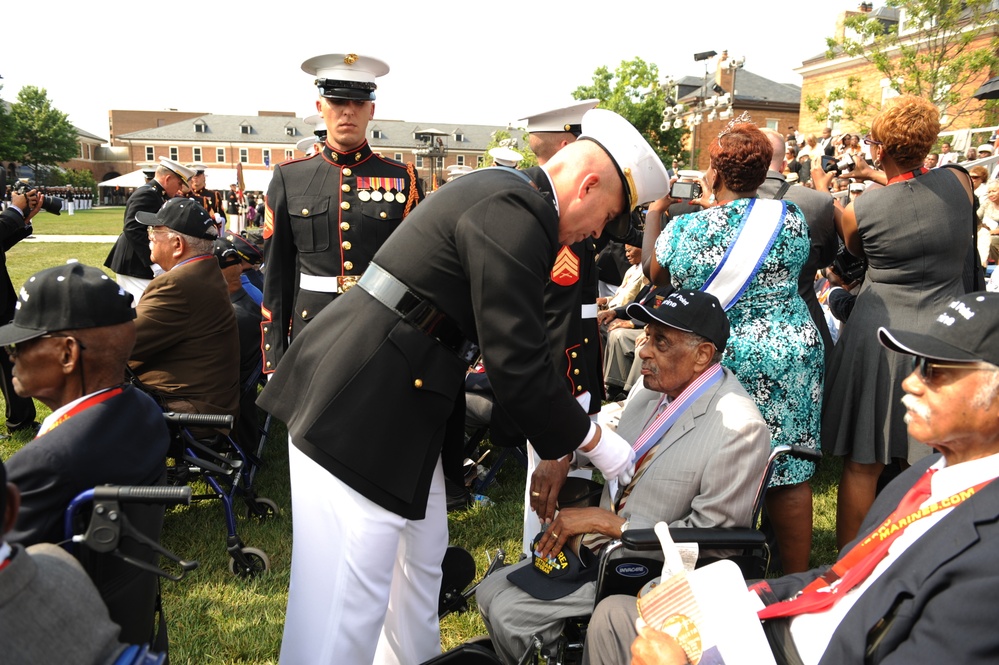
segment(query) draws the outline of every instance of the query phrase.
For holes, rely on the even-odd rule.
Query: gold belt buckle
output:
[[[337,276],[337,292],[341,294],[345,293],[350,289],[357,284],[360,276],[349,275],[345,276]]]

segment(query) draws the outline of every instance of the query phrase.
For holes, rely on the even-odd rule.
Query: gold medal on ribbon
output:
[[[372,201],[379,202],[383,201],[383,195],[380,190],[376,190],[371,192],[370,197]]]
[[[407,198],[403,192],[397,192],[395,195],[395,199],[398,203],[402,204],[406,202]]]
[[[367,202],[372,198],[370,193],[366,190],[362,190],[358,192],[358,199],[363,202]]]

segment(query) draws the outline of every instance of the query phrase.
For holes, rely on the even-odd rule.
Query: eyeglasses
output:
[[[976,180],[981,180],[981,176],[972,174],[970,176],[971,179]]]
[[[880,146],[884,143],[875,139],[870,135],[866,135],[863,139],[863,143],[867,145],[876,145]]]
[[[161,228],[147,227],[147,235],[148,239],[153,240],[156,234],[167,234],[171,232],[169,229]]]
[[[941,378],[938,371],[942,369],[954,369],[968,371],[982,371],[994,369],[991,367],[984,367],[977,364],[977,362],[957,363],[944,363],[922,356],[913,356],[913,371],[919,373],[925,384],[932,384]]]
[[[20,344],[23,349],[28,344],[40,339],[61,338],[65,338],[74,339],[81,349],[85,349],[86,348],[81,341],[70,335],[48,333],[19,343],[11,344],[4,346],[4,349],[11,358],[16,358],[18,354],[18,345]]]

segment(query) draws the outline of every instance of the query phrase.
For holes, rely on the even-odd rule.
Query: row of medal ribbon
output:
[[[391,192],[393,191],[383,192],[377,189],[372,191],[364,190],[360,190],[357,195],[359,200],[365,202],[369,201],[379,202],[384,201],[388,202],[395,201],[401,204],[406,202],[407,198],[403,192]]]

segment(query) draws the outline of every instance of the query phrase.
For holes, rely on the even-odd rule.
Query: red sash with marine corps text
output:
[[[978,492],[993,480],[988,480],[921,508],[921,504],[930,496],[930,481],[935,469],[930,469],[921,476],[919,480],[904,496],[896,509],[876,528],[865,538],[859,542],[831,568],[822,576],[814,580],[794,598],[767,606],[758,612],[758,617],[762,620],[823,611],[831,607],[849,591],[864,581],[885,557],[891,545],[910,525],[941,510],[955,507]]]

